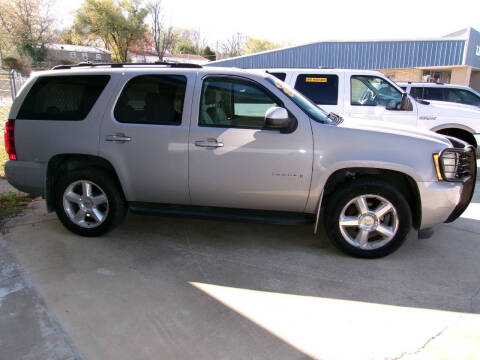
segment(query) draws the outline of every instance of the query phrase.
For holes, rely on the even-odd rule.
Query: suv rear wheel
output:
[[[84,236],[99,236],[111,230],[120,224],[125,216],[127,208],[124,198],[117,185],[105,170],[94,168],[89,168],[69,172],[62,175],[58,180],[55,187],[55,207],[57,215],[66,228],[77,234]]]
[[[404,196],[394,187],[380,180],[368,179],[364,180],[358,180],[346,185],[339,191],[333,194],[328,201],[326,211],[326,228],[330,238],[337,247],[354,256],[365,258],[375,258],[385,256],[396,250],[404,241],[411,227],[411,213],[410,208]]]

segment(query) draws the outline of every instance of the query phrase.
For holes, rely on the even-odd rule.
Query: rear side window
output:
[[[337,105],[338,97],[338,76],[336,75],[300,74],[297,78],[295,85],[295,89],[310,99],[316,104],[323,105]]]
[[[426,87],[423,90],[423,99],[430,100],[434,100],[443,101],[444,99],[443,92],[443,88]]]
[[[449,88],[445,88],[444,91],[445,96],[445,100],[450,102],[454,102],[472,105],[480,106],[480,97],[473,93],[467,90],[461,89]]]
[[[279,79],[279,80],[284,81],[285,81],[286,77],[286,73],[281,72],[278,72],[274,73],[269,73],[272,75]]]
[[[19,111],[17,118],[21,119],[36,120],[62,120],[73,121],[84,120],[90,111],[110,79],[109,75],[80,75],[78,76],[48,76],[38,78],[27,95]]]
[[[175,75],[143,75],[131,79],[124,88],[115,106],[114,115],[117,121],[124,123],[156,124],[159,125],[179,125],[181,124],[187,80],[185,76]]]

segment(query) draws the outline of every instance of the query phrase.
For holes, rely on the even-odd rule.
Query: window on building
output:
[[[97,54],[99,53],[95,54],[95,59],[98,60],[102,60],[101,54]]]
[[[76,59],[76,52],[70,52],[70,58],[75,59]]]
[[[295,85],[295,89],[310,99],[316,104],[321,105],[337,105],[338,97],[338,75],[309,74],[302,74],[297,77]]]
[[[248,81],[237,79],[221,79],[211,78],[204,81],[202,90],[199,126],[250,128],[260,129],[264,127],[264,119],[266,111],[273,106],[279,106],[277,101],[268,93],[253,83]]]
[[[355,75],[351,77],[351,105],[358,106],[384,106],[387,108],[392,110],[400,108],[402,100],[402,93],[383,78],[372,76]]]
[[[30,90],[19,111],[18,118],[32,120],[82,120],[87,116],[111,77],[106,75],[86,75],[84,76],[51,76],[38,78]]]
[[[117,121],[124,123],[135,123],[165,125],[181,125],[183,109],[187,81],[186,77],[177,75],[142,75],[134,78],[129,81],[122,92],[115,107],[114,114]]]

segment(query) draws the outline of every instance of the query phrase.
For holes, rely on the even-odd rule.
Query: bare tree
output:
[[[220,57],[225,58],[239,56],[243,54],[244,50],[243,50],[246,39],[245,35],[240,33],[236,33],[226,40],[220,44]]]
[[[161,61],[167,52],[171,52],[175,45],[177,41],[177,35],[175,29],[171,26],[166,26],[162,15],[162,11],[161,0],[152,0],[148,5],[149,14],[151,19],[151,33],[153,40],[155,50],[158,56],[160,61]]]

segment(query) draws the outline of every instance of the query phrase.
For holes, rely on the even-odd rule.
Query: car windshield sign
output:
[[[267,79],[269,81],[284,92],[294,103],[298,106],[310,117],[314,120],[321,123],[331,124],[335,122],[334,121],[331,116],[330,118],[327,113],[307,98],[297,91],[293,89],[283,82],[272,76],[268,76]]]

